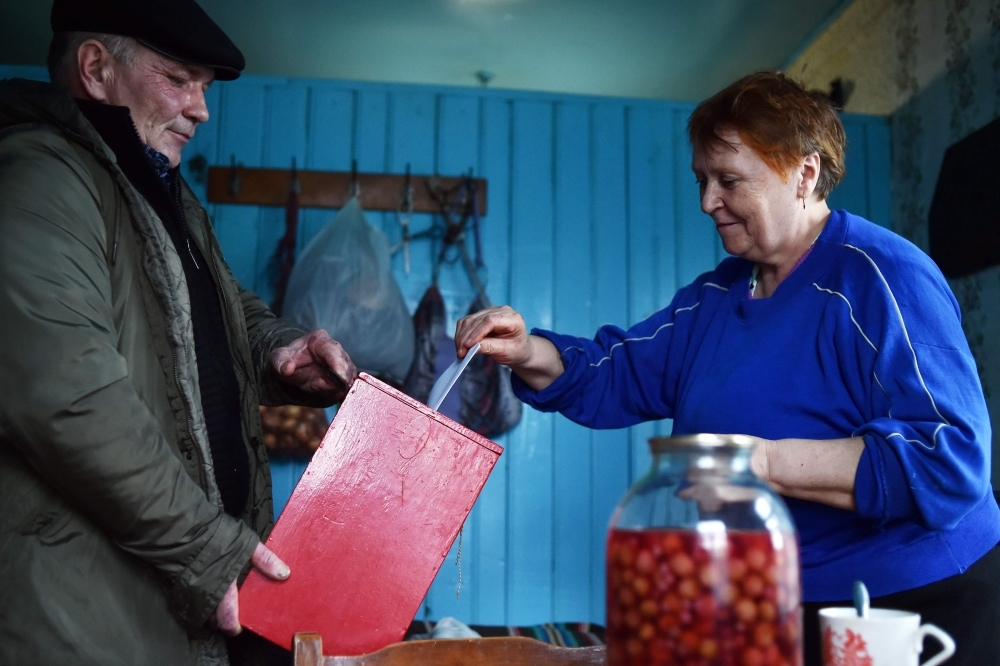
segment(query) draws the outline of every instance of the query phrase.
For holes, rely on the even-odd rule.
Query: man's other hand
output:
[[[239,622],[239,604],[237,582],[234,580],[229,587],[211,619],[211,623],[227,636],[235,636],[241,632],[242,628]],[[265,576],[277,581],[282,581],[288,578],[290,571],[288,566],[262,543],[258,543],[251,558],[251,565]]]
[[[272,352],[270,360],[276,374],[280,380],[303,391],[329,398],[333,402],[339,402],[344,398],[357,373],[357,369],[346,352],[338,342],[330,338],[326,331],[318,329],[284,347],[276,349]]]

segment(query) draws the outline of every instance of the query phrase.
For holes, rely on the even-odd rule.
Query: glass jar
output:
[[[650,439],[653,456],[652,470],[630,488],[611,518],[607,547],[607,637],[609,666],[723,664],[737,666],[799,666],[801,660],[800,576],[796,535],[788,510],[779,496],[750,471],[749,459],[755,440],[748,436],[699,435]]]

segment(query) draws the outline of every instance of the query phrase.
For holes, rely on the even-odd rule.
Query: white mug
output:
[[[823,661],[823,666],[847,666],[856,664],[868,666],[918,666],[925,636],[931,635],[944,646],[943,651],[920,666],[935,666],[949,659],[955,652],[955,642],[946,632],[932,624],[920,625],[920,614],[905,611],[871,608],[867,618],[859,618],[854,608],[821,608],[819,615]]]

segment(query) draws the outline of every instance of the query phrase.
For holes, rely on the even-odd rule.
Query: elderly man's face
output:
[[[209,117],[204,95],[214,78],[214,71],[210,68],[178,62],[139,45],[136,63],[131,67],[114,62],[114,77],[107,88],[107,103],[128,107],[141,140],[146,144],[167,156],[171,167],[179,166],[183,148],[194,135],[197,125],[207,121]]]

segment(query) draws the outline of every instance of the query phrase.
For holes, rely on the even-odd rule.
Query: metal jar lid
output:
[[[746,435],[694,434],[674,437],[656,437],[649,440],[650,450],[654,454],[668,453],[682,449],[709,449],[732,448],[749,448],[754,446],[757,439]]]

